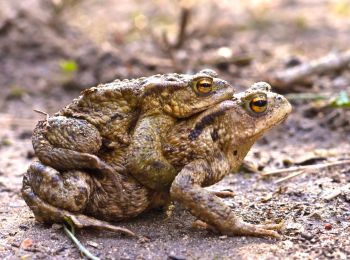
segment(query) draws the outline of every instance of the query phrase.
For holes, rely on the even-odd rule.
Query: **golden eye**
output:
[[[196,83],[195,87],[196,91],[202,94],[206,94],[212,91],[213,89],[213,82],[211,78],[202,78],[204,79],[199,79]]]
[[[262,113],[266,111],[267,107],[267,100],[266,96],[257,96],[252,99],[249,104],[250,108],[253,112],[260,113]]]

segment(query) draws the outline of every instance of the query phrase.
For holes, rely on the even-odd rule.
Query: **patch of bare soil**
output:
[[[349,22],[343,14],[350,11],[345,1],[259,1],[233,5],[231,1],[202,1],[191,8],[191,19],[187,27],[187,35],[180,49],[173,49],[161,36],[163,31],[167,32],[170,44],[175,43],[180,9],[175,2],[163,1],[141,2],[106,0],[103,5],[98,1],[86,0],[59,13],[39,0],[0,2],[0,221],[0,259],[17,259],[21,257],[33,259],[56,259],[79,258],[80,254],[59,225],[48,226],[37,223],[20,195],[22,177],[34,156],[31,144],[31,131],[42,115],[34,113],[33,108],[52,114],[76,97],[81,89],[117,78],[124,78],[176,71],[187,72],[210,66],[235,85],[238,91],[248,87],[252,82],[267,78],[270,71],[282,69],[325,55],[332,49],[345,50],[350,40]],[[282,239],[243,237],[226,237],[193,227],[194,218],[178,204],[171,218],[166,219],[163,213],[155,211],[120,224],[145,237],[141,239],[134,239],[111,233],[84,229],[77,233],[78,238],[91,252],[102,259],[306,259],[346,259],[350,257],[350,190],[350,165],[343,165],[309,171],[288,180],[277,182],[290,173],[263,178],[261,173],[240,173],[230,175],[212,188],[218,190],[230,189],[235,192],[235,197],[223,199],[235,213],[251,223],[285,222]],[[285,123],[272,131],[255,145],[246,158],[253,167],[263,171],[290,166],[315,164],[350,158],[350,130],[349,111],[344,109],[320,108],[318,103],[311,100],[298,99],[292,101],[295,110]],[[308,84],[301,84],[300,88],[289,87],[283,91],[287,93],[303,90],[307,92],[336,95],[342,90],[349,92],[350,81],[349,68],[311,77]]]

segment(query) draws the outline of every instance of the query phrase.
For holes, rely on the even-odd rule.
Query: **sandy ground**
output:
[[[87,1],[64,12],[63,17],[67,22],[63,31],[52,33],[47,24],[50,17],[41,7],[33,5],[21,16],[10,8],[1,8],[0,25],[0,204],[0,259],[56,259],[81,258],[79,252],[58,225],[50,226],[37,223],[20,195],[22,176],[35,156],[31,146],[31,131],[42,115],[33,113],[32,109],[39,109],[49,113],[53,113],[76,97],[81,89],[117,77],[128,77],[149,75],[174,69],[168,53],[160,50],[153,37],[164,28],[169,32],[170,38],[175,35],[177,11],[175,3],[167,4],[163,1],[154,1],[153,5],[124,1],[119,2],[108,0],[103,7],[96,1]],[[350,180],[350,166],[342,166],[309,172],[279,184],[274,183],[280,176],[263,179],[259,173],[240,173],[230,175],[212,188],[217,190],[232,189],[236,196],[223,200],[239,215],[250,223],[260,223],[286,221],[281,240],[261,238],[243,237],[226,237],[193,227],[194,218],[178,204],[169,220],[161,212],[153,211],[131,221],[118,223],[144,237],[139,239],[131,238],[112,233],[83,230],[77,233],[78,238],[93,253],[103,259],[332,259],[346,259],[350,257],[350,192],[346,190],[334,199],[324,200],[327,194],[346,185]],[[215,4],[210,1],[204,1],[195,9],[193,22],[188,26],[192,33],[183,48],[175,53],[175,62],[184,65],[183,72],[199,69],[206,64],[196,62],[208,53],[214,53],[223,46],[231,48],[236,55],[249,54],[254,60],[247,66],[232,64],[219,64],[214,66],[223,77],[233,83],[240,90],[264,76],[270,68],[282,68],[293,56],[302,62],[326,54],[332,49],[345,50],[350,39],[349,21],[346,7],[340,5],[342,1],[263,1],[265,5],[238,6],[234,9],[228,0]],[[307,101],[293,102],[294,110],[289,119],[257,143],[246,158],[266,170],[292,165],[307,164],[350,158],[350,133],[349,110],[315,110],[314,103]],[[312,87],[307,91],[337,93],[341,90],[349,90],[350,83],[349,70],[312,78]],[[57,64],[62,60],[77,59],[80,70],[68,75]],[[218,15],[208,15],[208,6]],[[29,240],[33,243],[29,248],[23,245]],[[6,21],[10,21],[16,25],[7,26]],[[96,17],[92,22],[88,17]],[[30,0],[32,4],[38,1]]]

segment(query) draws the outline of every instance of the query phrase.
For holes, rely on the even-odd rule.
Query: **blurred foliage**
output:
[[[286,94],[285,96],[289,101],[300,100],[312,100],[316,101],[321,100],[326,100],[328,99],[327,95],[323,94],[309,93],[289,93],[291,94]]]
[[[295,19],[295,24],[298,29],[304,29],[308,27],[308,20],[306,16],[304,15],[300,15],[302,14],[298,15]]]
[[[11,146],[13,144],[11,140],[7,138],[4,138],[0,140],[0,147],[3,146]]]
[[[330,8],[332,11],[334,13],[339,16],[341,16],[348,17],[350,14],[350,1],[348,0],[337,0],[339,1],[335,1],[331,4]]]
[[[305,100],[305,101],[309,100],[313,101],[312,106],[320,108],[324,107],[339,108],[350,108],[350,99],[349,94],[345,91],[341,91],[337,96],[325,93],[326,94],[308,93],[294,93],[286,94],[285,96],[288,100],[292,102],[295,101],[301,101]]]
[[[9,99],[19,99],[23,97],[27,92],[25,88],[18,86],[12,86],[10,89],[10,91],[7,97]]]
[[[59,65],[61,69],[64,73],[68,73],[68,74],[76,72],[78,69],[78,64],[73,60],[61,60],[59,63]]]
[[[350,99],[348,93],[345,91],[341,91],[337,97],[331,102],[331,107],[336,108],[350,108]]]

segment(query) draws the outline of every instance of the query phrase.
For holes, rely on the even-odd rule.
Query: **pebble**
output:
[[[90,247],[91,246],[95,248],[99,248],[99,247],[98,243],[97,243],[93,241],[87,241],[87,243]]]
[[[307,240],[311,240],[314,236],[313,234],[304,232],[302,234],[301,232],[301,237],[302,237]]]
[[[328,223],[324,225],[324,228],[327,230],[331,230],[333,228],[332,225],[333,224]]]
[[[62,228],[62,225],[56,223],[52,225],[51,228],[55,230],[58,230]]]
[[[186,260],[186,258],[182,256],[177,256],[173,254],[171,254],[168,256],[168,260]]]
[[[22,248],[25,250],[26,250],[33,246],[34,243],[32,239],[27,238],[23,240],[20,246]]]

